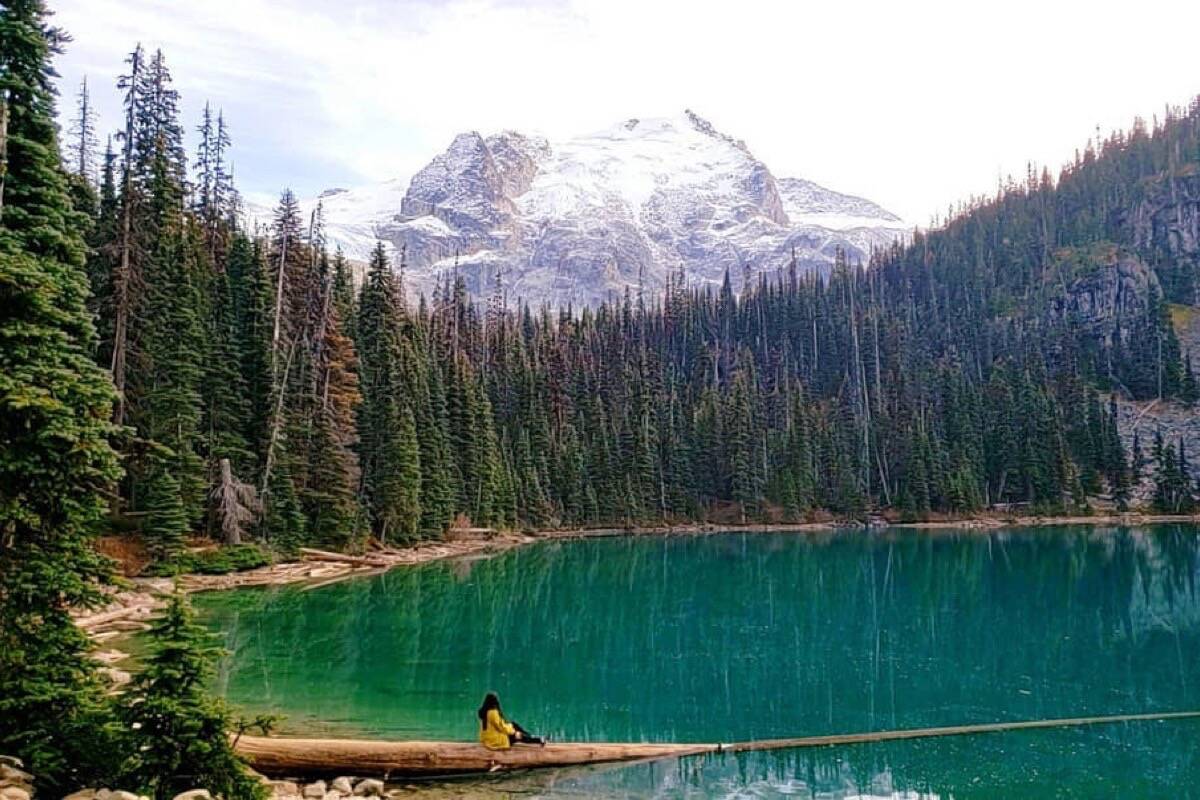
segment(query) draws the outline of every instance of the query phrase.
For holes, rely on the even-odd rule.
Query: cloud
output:
[[[66,94],[86,72],[94,84],[111,84],[134,41],[165,50],[193,124],[205,99],[224,109],[234,131],[238,174],[245,191],[272,193],[287,184],[302,192],[407,174],[422,166],[460,131],[512,128],[560,136],[596,129],[625,118],[674,114],[689,106],[747,145],[779,174],[801,176],[873,198],[918,223],[969,195],[992,191],[1001,173],[1023,173],[1028,159],[1059,166],[1098,124],[1108,130],[1200,91],[1190,38],[1200,25],[1200,6],[1145,0],[1135,14],[1106,13],[1093,3],[1017,1],[994,5],[953,2],[708,2],[673,0],[403,0],[346,0],[281,3],[264,0],[58,0],[59,21],[76,39],[61,64]],[[119,100],[111,90],[98,98],[108,126],[119,122]]]

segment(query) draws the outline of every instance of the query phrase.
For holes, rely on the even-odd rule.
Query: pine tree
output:
[[[422,535],[429,537],[440,537],[450,523],[454,510],[455,494],[450,475],[450,460],[447,427],[447,406],[440,368],[434,359],[426,360],[418,354],[408,364],[406,384],[409,395],[414,398],[413,409],[419,445],[421,469],[421,518],[420,527]],[[415,343],[418,350],[428,346],[422,341]]]
[[[144,479],[144,496],[142,503],[144,518],[142,534],[148,550],[154,560],[168,564],[177,559],[183,552],[184,540],[189,528],[189,521],[181,498],[179,481],[175,476],[175,460],[172,453],[153,457],[153,462]]]
[[[336,309],[330,301],[327,307],[322,339],[316,366],[316,406],[309,460],[310,479],[304,502],[308,510],[308,529],[313,540],[327,546],[352,547],[359,545],[365,529],[357,504],[357,491],[360,480],[358,459],[354,449],[357,443],[355,412],[361,401],[356,373],[357,361],[352,342],[341,331],[341,323]]]
[[[121,715],[128,730],[127,751],[133,755],[124,766],[122,780],[159,800],[166,800],[185,790],[199,787],[228,800],[263,800],[268,793],[264,784],[250,774],[234,751],[228,734],[238,723],[221,701],[209,694],[208,685],[221,652],[206,629],[196,623],[185,595],[177,589],[170,598],[163,615],[150,629],[151,655],[120,699]],[[268,720],[260,719],[257,727],[265,728]]]
[[[307,524],[293,478],[290,457],[285,454],[278,460],[269,476],[262,504],[262,513],[258,530],[259,538],[271,545],[276,551],[285,556],[294,556],[307,540]]]
[[[107,348],[111,353],[111,371],[117,394],[114,416],[116,425],[125,424],[127,411],[127,373],[131,350],[136,350],[137,329],[134,322],[139,308],[142,289],[142,246],[139,235],[135,233],[133,218],[142,204],[141,179],[134,155],[142,148],[140,120],[143,116],[145,56],[140,44],[128,55],[129,73],[121,77],[117,86],[124,90],[124,129],[119,135],[122,146],[119,200],[119,222],[112,246],[116,253],[113,259],[110,300],[112,319],[112,340]]]
[[[92,361],[96,337],[87,307],[88,284],[84,269],[83,221],[72,208],[60,166],[55,132],[52,57],[65,37],[47,23],[48,13],[42,0],[12,0],[0,14],[0,103],[7,117],[6,161],[0,184],[0,369],[0,609],[0,751],[22,758],[46,792],[62,794],[105,769],[102,686],[87,654],[91,643],[70,618],[71,609],[95,607],[103,601],[97,585],[109,578],[109,564],[92,549],[92,537],[100,530],[106,506],[102,491],[117,480],[120,468],[109,443],[114,392],[107,376]]]
[[[1142,479],[1145,467],[1145,461],[1140,442],[1140,434],[1135,430],[1132,443],[1131,466],[1131,480],[1134,485],[1138,484]]]
[[[212,276],[209,283],[212,300],[203,339],[205,353],[202,368],[202,418],[203,450],[208,459],[210,474],[221,459],[229,459],[240,474],[247,474],[255,459],[246,436],[246,424],[250,417],[251,402],[243,371],[245,355],[242,349],[243,341],[237,317],[238,307],[230,273],[226,270]]]
[[[374,530],[381,540],[415,538],[420,522],[420,479],[419,446],[412,409],[406,401],[401,365],[411,356],[401,334],[404,315],[395,278],[388,265],[386,253],[381,244],[374,251],[360,299],[358,318],[355,324],[362,401],[359,419],[361,461],[365,491]]]
[[[242,236],[236,236],[231,245],[228,270],[233,284],[238,348],[241,354],[241,373],[245,382],[248,407],[243,429],[243,436],[253,454],[256,467],[261,471],[268,446],[268,431],[272,409],[271,340],[271,307],[273,303],[272,287],[261,246]]]
[[[1193,483],[1191,477],[1184,443],[1180,440],[1178,450],[1175,445],[1163,442],[1160,431],[1156,436],[1154,451],[1155,471],[1154,507],[1162,513],[1177,514],[1190,513],[1194,507]]]
[[[1185,353],[1183,358],[1184,372],[1180,394],[1180,400],[1187,405],[1194,405],[1200,398],[1200,384],[1198,384],[1193,371],[1192,359],[1189,353]]]
[[[131,383],[139,386],[140,402],[132,416],[144,436],[170,449],[170,462],[189,527],[201,517],[207,492],[205,469],[200,453],[202,442],[202,396],[200,388],[205,373],[204,328],[200,313],[201,293],[196,285],[194,241],[178,230],[170,241],[163,241],[155,249],[146,304],[145,358],[139,371],[131,375]]]

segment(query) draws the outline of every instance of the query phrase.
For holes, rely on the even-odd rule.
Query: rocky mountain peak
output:
[[[555,141],[510,130],[483,137],[478,131],[460,134],[409,181],[400,203],[387,207],[403,183],[392,180],[385,191],[369,187],[340,194],[326,207],[327,237],[354,258],[366,259],[366,231],[395,248],[406,247],[413,296],[432,288],[438,275],[455,264],[472,292],[490,294],[501,272],[513,298],[555,306],[593,304],[639,284],[651,293],[664,287],[668,275],[682,270],[691,283],[719,283],[727,270],[740,278],[746,272],[783,270],[794,252],[802,269],[827,271],[839,250],[864,261],[873,247],[887,246],[905,231],[900,219],[868,200],[838,193],[801,179],[779,178],[740,141],[722,132],[691,109],[679,117],[629,119],[597,132]],[[370,200],[357,202],[356,193]]]
[[[690,123],[695,130],[703,134],[725,142],[749,154],[747,146],[743,140],[738,140],[719,131],[706,119],[700,116],[690,109],[684,109],[684,116]]]

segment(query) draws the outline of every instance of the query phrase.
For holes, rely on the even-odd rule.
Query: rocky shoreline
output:
[[[251,770],[249,771],[268,788],[272,800],[351,800],[355,798],[369,798],[390,797],[403,794],[404,790],[387,790],[383,781],[371,778],[356,779],[352,776],[338,777],[328,783],[322,780],[302,785],[288,780],[271,780]],[[24,764],[15,757],[0,755],[0,800],[32,800],[35,794],[34,776],[24,771]],[[62,800],[150,800],[147,796],[126,790],[103,788],[84,788],[65,796]],[[214,800],[209,790],[198,788],[177,794],[172,800]]]

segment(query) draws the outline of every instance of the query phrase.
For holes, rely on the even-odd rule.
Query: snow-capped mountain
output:
[[[729,269],[739,290],[745,267],[753,273],[783,269],[794,253],[802,269],[827,270],[840,248],[852,259],[866,260],[872,248],[886,246],[905,232],[901,219],[865,199],[837,193],[805,180],[777,177],[745,147],[690,111],[677,118],[630,120],[603,131],[558,142],[508,131],[486,137],[464,132],[408,182],[399,179],[366,188],[326,190],[320,198],[328,241],[356,260],[366,260],[377,239],[406,256],[406,275],[414,292],[429,291],[442,271],[456,267],[476,296],[490,295],[500,280],[509,298],[556,306],[594,303],[641,284],[649,294],[663,289],[668,275],[683,270],[689,283],[718,282]]]

